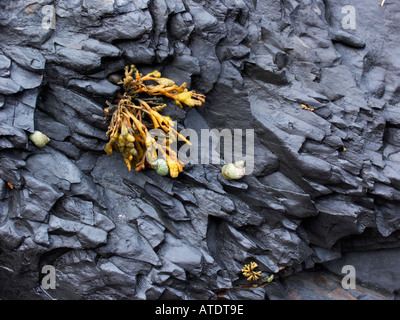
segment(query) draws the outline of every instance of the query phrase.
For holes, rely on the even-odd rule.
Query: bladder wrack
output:
[[[173,80],[161,77],[161,73],[156,70],[143,76],[134,65],[125,67],[125,77],[117,83],[123,86],[124,94],[119,96],[119,101],[115,104],[106,101],[108,106],[105,110],[106,116],[105,120],[111,118],[107,133],[110,139],[104,150],[110,156],[114,150],[121,153],[129,170],[133,167],[135,171],[140,171],[147,167],[155,169],[158,174],[165,175],[165,164],[167,165],[170,176],[176,178],[185,166],[177,157],[176,153],[171,146],[179,139],[185,143],[192,144],[176,131],[176,122],[169,117],[159,114],[166,106],[158,96],[164,96],[172,99],[181,109],[183,104],[190,107],[201,106],[205,101],[205,96],[188,90],[186,82],[178,87]],[[148,130],[159,129],[164,133],[163,137],[154,138]],[[159,155],[164,159],[165,163],[157,162]],[[157,84],[146,84],[152,82]]]

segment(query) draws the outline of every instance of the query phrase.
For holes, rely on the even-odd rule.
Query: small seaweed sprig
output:
[[[250,264],[246,264],[241,270],[242,274],[246,277],[248,281],[255,281],[259,280],[259,279],[264,283],[268,283],[272,281],[274,279],[274,275],[268,275],[260,279],[261,275],[262,277],[262,271],[255,271],[255,270],[258,266],[259,265],[255,262],[250,262]]]
[[[255,271],[255,270],[258,266],[259,265],[255,262],[250,262],[250,264],[245,265],[241,270],[244,276],[248,278],[246,279],[249,281],[255,280],[258,280],[261,275],[262,271]]]

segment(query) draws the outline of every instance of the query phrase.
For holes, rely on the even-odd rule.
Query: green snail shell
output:
[[[223,166],[222,169],[222,174],[225,179],[230,180],[234,180],[239,179],[243,177],[245,173],[245,165],[243,160],[232,163],[229,163]]]
[[[33,134],[30,135],[30,139],[37,147],[41,148],[45,146],[50,140],[47,136],[39,131],[35,130]]]
[[[163,159],[158,159],[152,163],[153,168],[154,168],[158,175],[165,176],[169,174],[169,168],[165,160]]]

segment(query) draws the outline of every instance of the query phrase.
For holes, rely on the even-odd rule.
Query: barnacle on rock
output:
[[[107,109],[105,107],[106,119],[111,118],[106,135],[110,138],[104,149],[108,155],[112,155],[114,150],[121,153],[129,170],[133,167],[135,171],[139,171],[147,167],[155,169],[159,174],[164,175],[166,170],[157,159],[161,157],[167,166],[171,177],[176,178],[185,166],[177,157],[176,152],[172,150],[171,145],[176,142],[178,138],[186,143],[191,144],[188,140],[176,131],[176,123],[170,117],[159,114],[167,105],[162,102],[162,98],[156,96],[164,96],[172,99],[182,109],[182,103],[190,107],[201,106],[206,97],[193,91],[188,91],[186,82],[178,87],[173,80],[161,77],[161,73],[156,70],[143,76],[134,65],[125,67],[125,77],[116,83],[123,85],[124,93],[119,96],[119,100],[114,104],[107,101]],[[148,130],[161,129],[164,133],[164,137],[153,137]],[[112,80],[116,82],[118,78],[114,76]]]

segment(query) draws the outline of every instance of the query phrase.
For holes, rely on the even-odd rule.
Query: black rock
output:
[[[398,282],[397,269],[395,266],[399,258],[399,249],[394,249],[374,250],[362,252],[349,252],[344,254],[342,258],[324,264],[329,270],[343,276],[342,269],[343,266],[348,265],[354,266],[356,273],[356,283],[364,283],[388,292],[394,292],[398,290],[400,286]]]
[[[41,0],[34,2],[15,1],[0,3],[0,294],[0,299],[215,299],[224,291],[228,299],[274,299],[329,298],[325,287],[336,288],[338,284],[317,268],[327,268],[339,274],[344,263],[354,265],[361,281],[388,291],[387,296],[394,297],[399,288],[395,280],[399,241],[400,168],[399,25],[400,13],[396,4],[388,1],[382,6],[363,1],[350,1],[356,12],[355,29],[346,28],[342,1],[207,1],[180,0],[102,1],[98,0],[53,2]],[[211,137],[221,143],[213,151],[217,159],[212,163],[189,161],[178,178],[161,177],[153,170],[129,171],[120,154],[106,155],[103,150],[106,143],[105,101],[115,101],[120,87],[110,82],[112,75],[123,75],[124,65],[135,64],[142,73],[158,70],[178,84],[187,83],[187,88],[206,95],[206,102],[200,107],[180,109],[169,98],[163,113],[176,120],[178,129],[190,129],[200,137],[201,130],[212,130]],[[221,173],[222,166],[229,161],[219,133],[241,130],[244,153],[249,172],[239,180],[226,180]],[[273,282],[263,287],[247,289],[241,285],[251,285],[240,272],[243,266],[252,261],[258,262],[259,270],[276,276]],[[57,289],[43,290],[41,266],[53,264],[57,272]],[[374,292],[336,290],[337,295],[346,299],[381,298]],[[51,138],[44,148],[36,147],[28,138],[35,129]],[[376,260],[385,265],[384,272],[377,272]],[[197,151],[201,151],[211,153],[201,142]],[[254,134],[254,153],[249,139]]]

